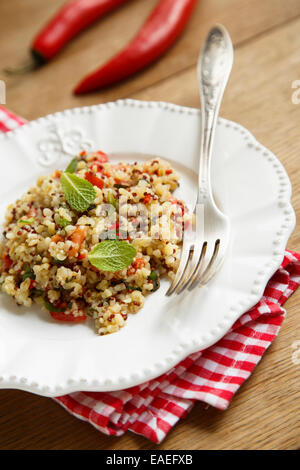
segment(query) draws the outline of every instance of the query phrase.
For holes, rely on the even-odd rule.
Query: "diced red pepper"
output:
[[[133,266],[137,268],[138,269],[139,269],[145,266],[146,263],[144,259],[142,258],[137,258],[133,263],[132,262]]]
[[[62,235],[57,235],[57,234],[53,236],[52,235],[51,241],[55,243],[61,242],[65,241],[64,237],[60,236]]]
[[[86,253],[81,253],[80,255],[79,253],[78,260],[80,260],[87,258],[86,257]]]
[[[133,262],[129,267],[127,273],[129,275],[135,274],[137,270],[142,268],[144,267],[146,263],[144,259],[142,258],[138,258],[133,261]]]
[[[166,169],[166,175],[168,175],[172,173],[174,171],[172,169],[168,169],[167,171]]]
[[[143,198],[143,202],[146,204],[147,204],[151,201],[152,197],[150,194],[148,194]]]
[[[63,312],[50,312],[51,317],[56,320],[59,321],[65,322],[80,323],[85,321],[87,317],[86,315],[76,316],[75,316],[71,313],[67,314]]]
[[[33,279],[31,279],[30,282],[29,289],[33,289],[35,287],[36,283],[37,282]]]
[[[116,184],[121,184],[123,186],[129,187],[129,183],[118,178],[114,178]]]
[[[85,174],[85,179],[91,183],[92,185],[97,187],[101,189],[104,187],[104,181],[96,176],[95,174],[89,171],[88,170]]]

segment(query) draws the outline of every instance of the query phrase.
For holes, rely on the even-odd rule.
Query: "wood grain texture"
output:
[[[255,36],[284,23],[300,14],[300,0],[199,0],[194,14],[186,31],[170,51],[159,61],[143,72],[121,84],[100,92],[78,97],[72,96],[72,90],[80,79],[121,49],[134,35],[158,0],[131,0],[120,9],[112,13],[82,34],[69,45],[49,64],[37,71],[21,76],[10,77],[0,76],[7,81],[7,102],[12,109],[29,119],[68,108],[104,102],[128,96],[168,77],[186,68],[195,63],[200,47],[209,28],[215,22],[224,23],[229,30],[235,45],[240,44]],[[51,2],[40,2],[40,0],[12,0],[0,3],[0,67],[20,65],[28,56],[28,51],[32,38],[49,17],[63,4],[64,0],[51,0]]]
[[[232,0],[202,0],[187,32],[171,51],[157,64],[137,77],[107,91],[78,99],[71,96],[70,89],[88,68],[110,56],[131,36],[156,1],[150,0],[133,1],[94,27],[71,45],[50,65],[36,73],[23,78],[13,78],[8,81],[8,106],[28,118],[78,105],[95,103],[126,96],[142,99],[169,101],[184,105],[198,107],[199,100],[194,66],[199,44],[212,23],[222,20],[228,27],[236,44],[234,69],[222,108],[222,115],[246,126],[260,141],[274,152],[286,167],[293,184],[293,202],[296,213],[300,218],[300,179],[299,174],[300,124],[300,106],[292,103],[292,81],[299,79],[300,21],[300,1],[263,0],[236,1]],[[300,339],[299,323],[300,293],[299,289],[286,304],[287,315],[280,333],[249,380],[243,385],[227,411],[223,412],[197,404],[187,418],[179,423],[159,447],[131,433],[118,438],[104,436],[88,424],[80,422],[51,400],[18,391],[6,390],[0,391],[0,449],[271,449],[295,449],[300,447],[299,401],[300,366],[292,363],[293,342]],[[0,64],[13,65],[22,59],[26,45],[37,25],[60,5],[63,1],[42,2],[31,0],[12,0],[0,3]],[[300,248],[300,232],[298,227],[290,239],[289,248],[296,250]]]

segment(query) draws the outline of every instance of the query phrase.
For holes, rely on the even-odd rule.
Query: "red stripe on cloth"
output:
[[[236,351],[242,351],[245,353],[258,355],[262,355],[264,351],[264,348],[260,346],[256,345],[251,345],[242,343],[238,341],[226,339],[227,338],[222,338],[217,344],[218,346]]]
[[[246,361],[242,361],[236,360],[224,355],[215,352],[210,349],[209,349],[205,351],[204,350],[203,357],[211,360],[219,364],[221,364],[227,367],[230,367],[245,370],[251,371],[253,368],[253,363]]]
[[[5,133],[5,132],[9,131],[9,127],[8,129],[1,121],[0,123],[0,131]]]
[[[204,366],[198,366],[196,363],[189,371],[189,373],[194,374],[196,378],[197,377],[201,377],[202,379],[206,379],[210,381],[218,382],[241,385],[242,381],[243,383],[243,378],[242,378],[238,376],[226,375],[212,371],[208,369]],[[177,382],[175,382],[176,384],[177,386]]]
[[[55,398],[57,402],[73,415],[88,422],[100,431],[108,435],[120,436],[127,430],[133,431],[157,443],[161,442],[178,420],[186,416],[197,399],[220,409],[225,410],[242,383],[248,378],[268,347],[277,335],[284,317],[284,313],[281,306],[300,284],[300,254],[286,250],[281,266],[268,282],[262,299],[252,308],[238,319],[228,333],[217,343],[206,350],[192,354],[167,373],[149,382],[118,392],[79,392]],[[0,131],[5,132],[25,123],[23,119],[0,106]]]

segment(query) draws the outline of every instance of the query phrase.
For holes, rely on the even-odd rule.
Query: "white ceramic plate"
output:
[[[145,306],[138,314],[130,316],[126,327],[114,334],[103,337],[96,336],[92,324],[72,325],[57,323],[37,307],[28,309],[19,307],[5,294],[0,295],[0,387],[20,389],[47,396],[54,396],[84,389],[98,391],[122,389],[145,381],[162,374],[188,355],[211,345],[223,336],[239,316],[258,301],[268,280],[281,263],[287,240],[295,224],[294,212],[290,204],[291,186],[285,170],[273,154],[256,141],[250,133],[238,124],[220,119],[217,127],[212,170],[214,191],[222,209],[231,219],[231,238],[226,260],[220,272],[209,285],[188,295],[171,299],[165,297],[168,281],[162,282],[161,288],[146,299]],[[200,118],[198,110],[165,103],[126,100],[97,106],[73,109],[39,119],[0,137],[0,151],[2,166],[0,177],[0,214],[3,219],[4,210],[35,181],[37,176],[65,166],[80,149],[101,149],[119,159],[115,154],[125,154],[121,158],[144,158],[144,154],[159,156],[169,160],[181,174],[181,185],[176,194],[191,203],[195,195],[199,140]],[[141,155],[128,157],[132,153]]]

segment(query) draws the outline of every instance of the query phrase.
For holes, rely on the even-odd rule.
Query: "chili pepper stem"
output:
[[[46,61],[42,54],[32,49],[31,52],[31,57],[28,58],[27,62],[23,65],[17,68],[7,68],[3,69],[4,72],[9,75],[21,75],[28,72],[32,71],[36,69],[42,65],[46,63]]]
[[[33,58],[23,65],[19,67],[13,68],[8,67],[3,69],[4,72],[8,75],[21,75],[31,71],[37,68],[39,66],[38,65],[34,60]]]

